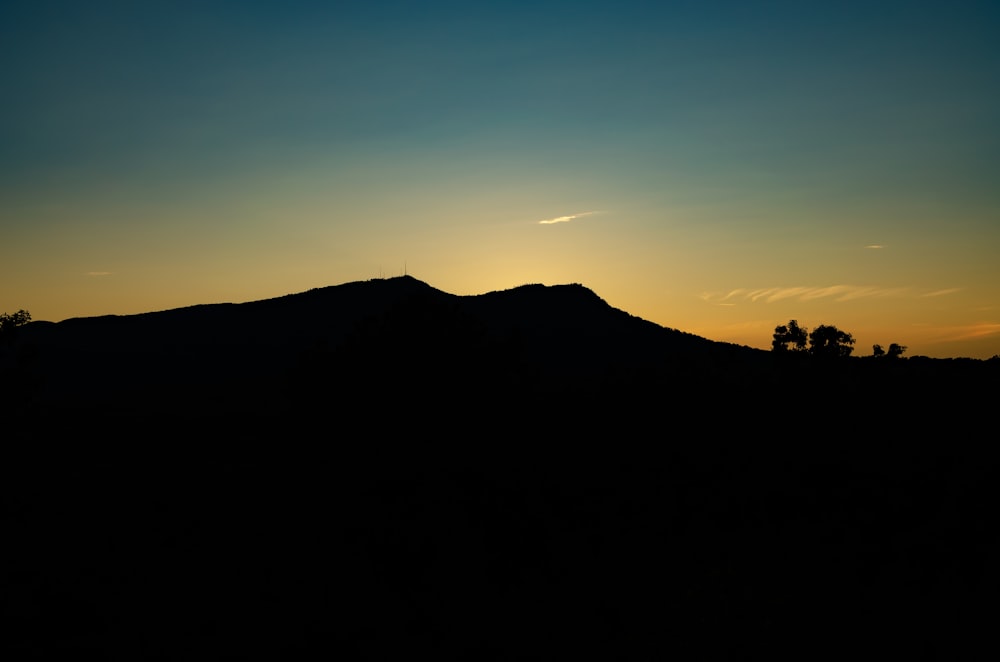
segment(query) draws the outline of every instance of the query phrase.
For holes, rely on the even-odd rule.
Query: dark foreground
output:
[[[105,659],[229,659],[335,655],[350,659],[398,659],[416,654],[448,659],[559,659],[582,655],[618,659],[785,657],[839,657],[860,652],[914,658],[964,657],[994,624],[990,606],[998,588],[996,519],[997,463],[991,440],[969,438],[975,428],[909,414],[888,421],[844,414],[844,420],[682,403],[642,415],[575,410],[490,419],[380,407],[283,423],[265,418],[245,426],[222,420],[128,421],[136,427],[62,428],[58,436],[25,431],[3,465],[6,659],[53,658],[89,653]]]
[[[185,364],[185,346],[132,356],[39,344],[23,365],[42,365],[48,351],[63,374],[22,368],[8,352],[2,462],[4,659],[277,659],[293,657],[357,659],[694,659],[886,657],[912,659],[968,659],[993,632],[1000,575],[995,503],[1000,502],[995,428],[996,362],[779,362],[759,352],[697,350],[692,340],[661,352],[603,354],[601,339],[585,338],[559,355],[527,334],[479,332],[451,310],[443,325],[417,311],[420,326],[374,323],[335,346],[294,344],[280,371],[246,347],[253,370],[233,371],[241,362],[213,351]],[[128,372],[135,356],[146,362],[144,371]],[[90,390],[81,375],[104,379]]]

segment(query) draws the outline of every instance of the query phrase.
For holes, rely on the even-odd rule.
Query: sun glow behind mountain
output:
[[[993,180],[1000,95],[996,87],[998,9],[943,6],[916,13],[908,3],[826,6],[729,4],[681,10],[671,4],[509,3],[497,8],[430,2],[413,9],[376,1],[352,7],[318,4],[231,6],[209,2],[191,10],[140,5],[127,8],[65,2],[54,12],[28,4],[7,9],[0,31],[6,51],[0,74],[13,93],[0,110],[4,148],[0,169],[0,312],[28,308],[36,319],[137,312],[216,301],[244,301],[407,271],[453,293],[471,294],[529,283],[584,283],[616,306],[661,324],[716,339],[766,347],[775,325],[794,317],[807,326],[831,322],[856,334],[859,354],[875,343],[900,342],[916,354],[987,357],[1000,352],[1000,196]]]

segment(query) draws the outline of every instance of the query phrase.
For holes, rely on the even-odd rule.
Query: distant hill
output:
[[[614,308],[582,285],[529,285],[473,296],[453,296],[410,277],[342,284],[262,301],[30,324],[0,344],[3,460],[0,464],[0,504],[4,518],[3,659],[58,659],[83,654],[104,659],[239,659],[327,658],[397,660],[423,654],[434,659],[742,659],[759,651],[777,659],[843,659],[862,650],[882,657],[975,658],[995,629],[990,611],[979,608],[995,598],[999,457],[992,437],[998,361],[851,358],[824,362],[719,343],[654,324]]]
[[[210,304],[135,315],[69,319],[58,323],[34,322],[20,330],[19,344],[30,349],[30,402],[37,407],[93,412],[101,408],[131,416],[168,412],[204,416],[212,411],[283,412],[302,401],[329,396],[352,399],[367,393],[389,394],[401,389],[450,397],[479,393],[496,397],[502,387],[520,390],[503,396],[537,398],[595,390],[669,363],[707,364],[722,356],[738,356],[745,361],[759,361],[763,353],[667,329],[614,308],[582,285],[530,285],[474,296],[458,296],[442,292],[410,276],[336,285],[266,300],[237,304]]]
[[[392,409],[409,411],[412,418],[423,419],[438,408],[480,413],[503,411],[506,423],[556,406],[611,420],[634,422],[666,406],[688,408],[714,402],[730,412],[785,406],[796,398],[839,399],[847,412],[873,399],[905,395],[912,402],[937,398],[937,385],[950,382],[951,395],[966,389],[974,399],[981,391],[971,385],[996,376],[998,362],[910,360],[878,364],[856,358],[833,365],[811,365],[801,361],[780,363],[768,352],[710,340],[644,320],[612,307],[583,285],[528,285],[472,296],[451,295],[409,276],[337,285],[271,299],[238,304],[209,304],[135,315],[69,319],[58,323],[34,322],[20,329],[16,344],[0,348],[0,368],[7,372],[7,399],[48,420],[86,420],[114,427],[117,420],[197,420],[258,428],[257,420],[270,417],[282,425],[338,410],[363,407],[373,398]]]

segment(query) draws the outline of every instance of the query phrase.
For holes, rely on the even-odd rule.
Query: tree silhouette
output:
[[[5,313],[0,313],[0,338],[12,339],[16,329],[17,328],[26,324],[31,321],[31,316],[28,311],[23,309],[11,314]]]
[[[812,356],[827,357],[846,357],[852,353],[855,340],[851,334],[843,331],[832,325],[821,325],[809,333],[805,327],[800,327],[797,321],[793,319],[785,325],[780,325],[775,328],[772,340],[772,351],[777,353],[796,352],[806,352]],[[880,345],[873,345],[873,356],[881,356],[886,353]],[[897,352],[894,356],[901,354],[906,348],[893,344],[889,350]]]
[[[903,353],[907,350],[907,347],[893,342],[889,347],[887,352],[880,344],[873,345],[873,352],[872,356],[876,358],[884,358],[895,359],[901,357]]]
[[[13,399],[26,399],[32,390],[32,381],[28,368],[34,357],[35,351],[34,346],[22,347],[17,347],[14,342],[18,328],[30,322],[31,317],[29,312],[23,309],[11,314],[0,312],[0,363],[0,401],[7,402]]]
[[[894,343],[890,344],[886,357],[892,359],[901,357],[903,353],[907,350],[907,347]]]
[[[807,329],[799,327],[797,320],[792,319],[785,325],[780,325],[775,328],[772,343],[772,351],[779,352],[794,352],[806,350],[807,336]]]
[[[820,325],[809,334],[809,351],[813,356],[824,357],[847,357],[852,353],[855,340],[851,334],[840,330],[836,327],[831,325]]]

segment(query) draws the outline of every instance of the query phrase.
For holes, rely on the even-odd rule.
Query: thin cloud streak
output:
[[[853,293],[856,296],[863,296],[863,292],[853,292],[851,287],[846,285],[837,285],[821,288],[814,288],[804,293],[800,298],[805,301],[819,298],[823,298],[831,296],[851,296]]]
[[[949,288],[947,289],[943,289],[930,292],[920,295],[920,296],[924,298],[944,296],[958,292],[961,288]]]
[[[538,221],[538,224],[546,225],[569,222],[575,219],[591,215],[597,213],[596,211],[589,211],[585,212],[542,220]]]
[[[757,301],[763,299],[768,303],[780,300],[799,297],[808,294],[810,288],[802,287],[793,287],[791,288],[769,288],[765,290],[758,290],[750,294],[750,301]]]
[[[841,284],[823,287],[777,287],[753,289],[741,288],[735,289],[723,294],[707,292],[702,294],[700,298],[708,303],[732,305],[738,301],[770,303],[785,300],[810,301],[820,299],[829,299],[839,302],[853,301],[858,299],[906,296],[913,288],[846,285]],[[942,296],[958,292],[960,288],[951,288],[916,294],[917,297]]]
[[[939,340],[945,342],[976,340],[1000,334],[1000,323],[987,322],[983,322],[964,326],[948,328],[946,333]]]

